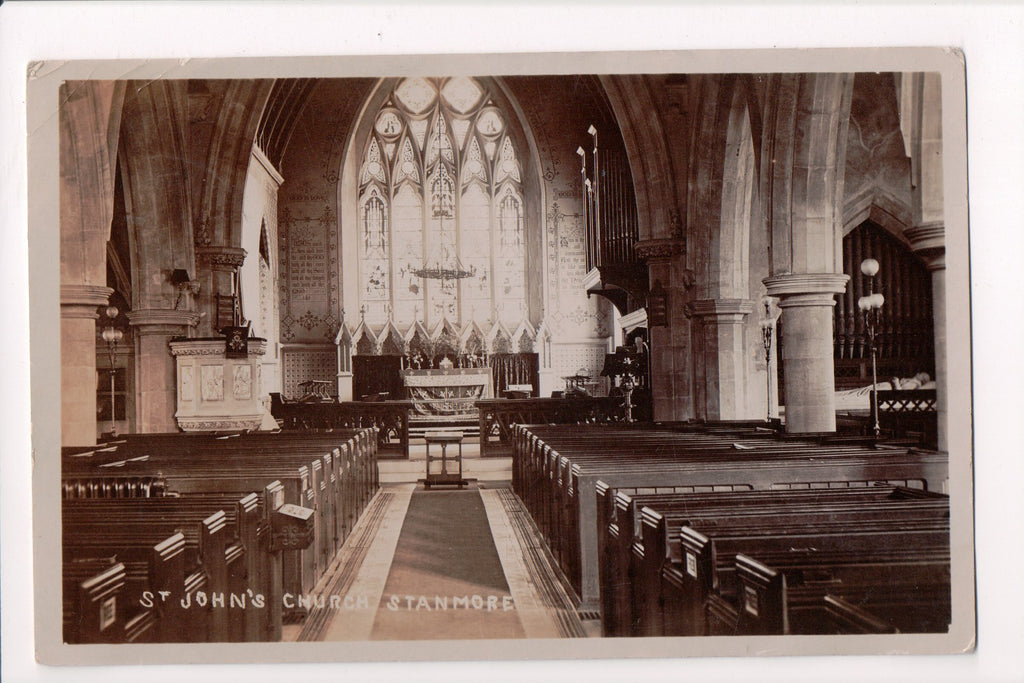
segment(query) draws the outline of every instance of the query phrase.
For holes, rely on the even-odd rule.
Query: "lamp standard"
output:
[[[878,312],[884,304],[884,295],[873,291],[874,278],[877,274],[880,266],[877,260],[869,258],[861,262],[861,272],[867,279],[869,294],[858,299],[858,308],[864,314],[872,363],[872,400],[873,428],[876,439],[880,434],[880,429],[878,413],[877,382],[877,347],[876,343],[877,331],[877,320]]]
[[[115,357],[117,346],[123,337],[123,332],[112,324],[119,312],[116,306],[111,305],[106,308],[104,312],[111,324],[102,330],[101,336],[107,346],[110,372],[110,408],[111,436],[116,436],[115,411]]]
[[[765,316],[761,323],[762,339],[765,352],[766,364],[766,423],[771,422],[771,380],[770,363],[772,342],[774,334],[775,322],[771,315],[771,299],[766,296],[764,300],[765,312]]]

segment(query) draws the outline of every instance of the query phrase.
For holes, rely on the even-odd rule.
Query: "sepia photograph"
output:
[[[31,350],[34,649],[42,665],[579,661],[845,655],[972,656],[978,641],[971,275],[967,148],[967,59],[958,48],[504,52],[152,59],[42,59],[26,64],[28,259]]]
[[[295,642],[954,633],[950,492],[969,502],[970,477],[952,485],[948,436],[945,288],[946,232],[964,227],[945,210],[943,89],[962,92],[963,80],[937,71],[246,78],[60,79],[61,522],[63,643]],[[54,81],[43,62],[33,75]]]

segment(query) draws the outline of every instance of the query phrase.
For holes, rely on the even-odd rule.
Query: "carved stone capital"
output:
[[[182,333],[183,329],[196,326],[199,321],[199,314],[193,311],[164,309],[142,309],[128,312],[127,316],[130,324],[141,334],[159,334],[178,335]]]
[[[107,305],[113,291],[110,287],[90,285],[61,285],[60,292],[61,317],[68,318],[99,319],[99,307]]]
[[[247,254],[245,249],[238,247],[216,246],[204,246],[196,248],[196,253],[198,258],[215,270],[233,270],[241,267]]]
[[[710,299],[706,300],[699,300],[688,303],[685,308],[688,317],[701,318],[706,322],[722,324],[730,323],[735,324],[742,323],[745,317],[753,310],[754,302],[746,299]]]
[[[653,260],[670,259],[685,252],[685,243],[682,239],[668,238],[657,238],[655,239],[641,240],[636,242],[634,246],[634,251],[639,258],[646,261]]]
[[[911,249],[925,260],[929,270],[939,270],[945,268],[945,228],[943,223],[929,223],[906,229],[903,233],[910,243]]]
[[[790,308],[807,307],[835,307],[834,293],[812,293],[794,294],[781,298],[778,305],[780,309],[785,310]]]
[[[798,273],[765,278],[762,282],[766,285],[768,295],[784,299],[791,296],[809,294],[826,294],[831,295],[844,292],[850,276],[840,273]]]

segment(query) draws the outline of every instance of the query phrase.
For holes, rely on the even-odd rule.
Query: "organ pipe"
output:
[[[881,265],[881,271],[875,279],[875,289],[883,294],[886,303],[880,311],[878,326],[878,358],[907,359],[907,371],[913,371],[911,364],[933,356],[930,331],[932,323],[930,275],[924,265],[900,242],[872,223],[864,223],[844,237],[843,252],[844,271],[852,278],[846,292],[838,297],[835,321],[835,358],[844,360],[869,358],[864,317],[858,314],[856,301],[867,292],[858,265],[864,258],[875,258]]]
[[[598,143],[598,131],[593,125],[588,130],[593,142],[590,157],[591,167],[588,175],[588,155],[581,146],[576,150],[581,159],[581,177],[583,192],[583,216],[585,225],[587,264],[588,270],[605,266],[632,265],[638,262],[634,253],[634,245],[638,238],[638,224],[636,212],[636,203],[629,166],[624,151],[614,147],[601,147]]]

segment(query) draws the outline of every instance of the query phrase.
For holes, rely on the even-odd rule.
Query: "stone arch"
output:
[[[219,246],[240,247],[242,239],[242,210],[245,181],[257,129],[273,85],[273,80],[232,79],[224,95],[213,125],[214,137],[210,142],[201,194],[197,201],[195,242],[199,246]]]
[[[67,82],[61,86],[60,131],[60,195],[61,285],[73,283],[106,286],[105,251],[113,214],[115,172],[122,108],[126,84],[122,81]]]
[[[771,236],[772,275],[841,273],[841,249],[846,141],[852,93],[853,78],[851,74],[825,73],[821,74],[786,74],[773,76],[772,99],[767,105],[768,115],[762,147],[762,182],[768,185],[762,195]]]
[[[694,133],[691,175],[692,198],[687,203],[689,211],[688,224],[694,227],[688,258],[696,270],[701,267],[696,296],[701,299],[741,299],[747,297],[749,274],[749,235],[753,200],[756,187],[754,149],[747,99],[735,76],[728,75],[718,79],[702,79],[702,103]]]
[[[178,267],[194,275],[195,269],[190,203],[187,186],[184,82],[158,80],[144,85],[131,87],[126,95],[122,119],[119,158],[124,186],[128,227],[132,248],[133,310],[170,309],[174,306],[177,294],[169,279],[170,272]]]
[[[847,200],[843,208],[842,238],[866,221],[870,221],[883,228],[895,238],[909,246],[909,241],[904,234],[910,223],[910,207],[892,195],[881,190],[877,190]]]

